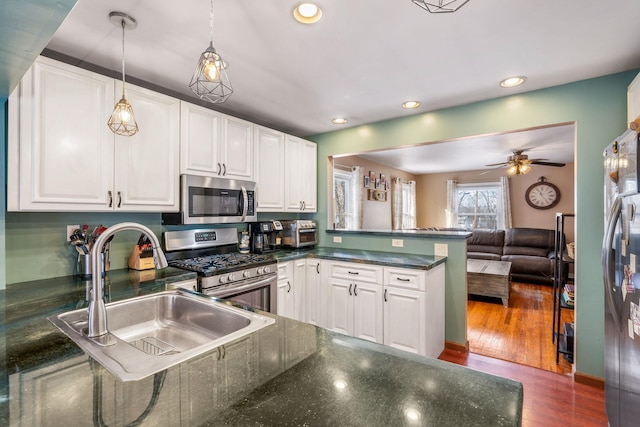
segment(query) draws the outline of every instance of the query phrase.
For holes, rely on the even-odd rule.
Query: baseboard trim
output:
[[[582,373],[575,371],[573,377],[574,375],[574,382],[594,387],[601,389],[604,389],[604,378],[597,377]]]
[[[468,353],[469,351],[469,342],[467,341],[465,345],[449,341],[445,341],[445,349],[463,353]]]

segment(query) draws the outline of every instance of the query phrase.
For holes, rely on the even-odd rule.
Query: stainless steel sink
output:
[[[106,304],[108,335],[94,339],[87,337],[88,309],[76,310],[49,317],[50,321],[99,363],[123,381],[138,380],[182,362],[274,323],[274,319],[218,302],[200,294],[180,289],[173,290]]]

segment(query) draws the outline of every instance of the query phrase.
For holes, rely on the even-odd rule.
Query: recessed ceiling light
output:
[[[500,86],[506,88],[508,88],[518,86],[522,84],[526,81],[526,77],[524,76],[513,76],[515,77],[510,77],[505,79],[500,82]]]
[[[332,119],[332,121],[335,124],[343,124],[347,123],[347,119],[346,118],[339,117]]]
[[[407,101],[402,104],[402,107],[406,109],[410,109],[417,108],[420,104],[420,102],[416,101]]]
[[[311,24],[316,22],[320,20],[322,16],[322,11],[316,4],[310,3],[302,3],[297,6],[293,9],[293,14],[296,20],[302,23],[307,24]]]

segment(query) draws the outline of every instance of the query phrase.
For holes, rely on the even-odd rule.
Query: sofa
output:
[[[489,230],[481,229],[471,230],[473,234],[467,239],[467,258],[499,261],[508,261],[512,263],[511,270],[512,281],[553,285],[555,246],[555,230],[528,228],[512,228],[505,230]],[[564,270],[563,277],[567,274]]]

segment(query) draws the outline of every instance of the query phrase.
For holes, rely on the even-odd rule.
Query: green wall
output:
[[[380,149],[489,133],[502,132],[557,123],[575,122],[577,130],[576,159],[576,258],[575,270],[577,287],[576,330],[576,370],[581,373],[603,378],[603,359],[604,309],[602,274],[600,264],[603,229],[603,174],[602,149],[626,129],[626,88],[638,72],[632,71],[578,82],[542,90],[366,125],[314,136],[310,138],[318,143],[318,219],[322,229],[327,228],[327,175],[326,160],[328,156]],[[447,286],[460,287],[462,282],[448,279],[458,277],[450,268],[463,269],[464,265],[447,265]],[[386,238],[372,238],[366,242],[366,247],[386,249],[388,245]],[[336,246],[327,235],[323,235],[321,242],[323,246]],[[418,249],[422,253],[431,253],[432,247]],[[460,325],[447,325],[448,338],[451,329]],[[453,296],[448,288],[447,298]],[[447,311],[452,304],[447,300]],[[460,289],[453,293],[457,295],[462,293]]]

